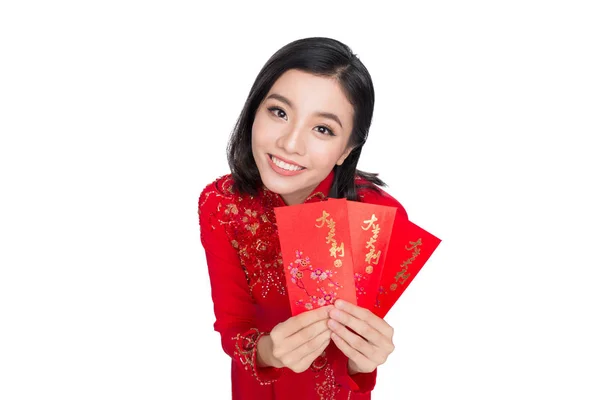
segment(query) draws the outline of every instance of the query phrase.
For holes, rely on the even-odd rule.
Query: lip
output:
[[[301,165],[289,160],[279,156],[273,154],[269,154],[269,160],[271,155],[291,165],[297,166],[302,168],[306,168],[305,167]]]
[[[271,156],[267,153],[267,158],[268,162],[271,167],[277,174],[285,176],[294,176],[299,174],[305,171],[307,169],[303,169],[296,171],[289,171],[279,167],[272,161]],[[292,165],[296,165],[298,164],[294,164]]]

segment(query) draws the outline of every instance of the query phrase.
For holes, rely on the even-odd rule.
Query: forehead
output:
[[[328,112],[336,114],[342,121],[347,123],[351,122],[353,113],[353,108],[338,82],[335,78],[319,76],[299,70],[292,69],[287,71],[279,77],[270,90],[267,96],[273,93],[276,93],[285,97],[291,101],[297,112],[304,112],[308,113],[319,112]]]

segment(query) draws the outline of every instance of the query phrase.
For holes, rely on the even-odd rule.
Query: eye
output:
[[[281,108],[277,107],[271,107],[267,110],[277,117],[287,119],[287,114]]]
[[[319,133],[324,134],[330,136],[335,136],[334,132],[333,132],[329,127],[325,126],[320,125],[322,126],[318,126],[315,128]]]

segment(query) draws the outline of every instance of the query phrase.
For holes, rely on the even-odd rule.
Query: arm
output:
[[[215,186],[210,185],[201,194],[198,207],[201,238],[201,242],[205,251],[211,286],[211,292],[216,320],[213,328],[220,333],[222,346],[224,350],[235,362],[239,363],[262,384],[271,383],[277,379],[281,372],[279,368],[269,368],[268,341],[264,340],[267,334],[256,329],[254,303],[247,281],[236,250],[229,239],[223,225],[225,221],[220,220],[218,211],[224,199]],[[260,346],[261,354],[256,353]]]

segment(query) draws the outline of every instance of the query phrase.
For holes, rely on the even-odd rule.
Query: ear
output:
[[[336,165],[341,166],[345,160],[352,151],[355,148],[353,147],[349,147],[340,157],[336,163]]]

